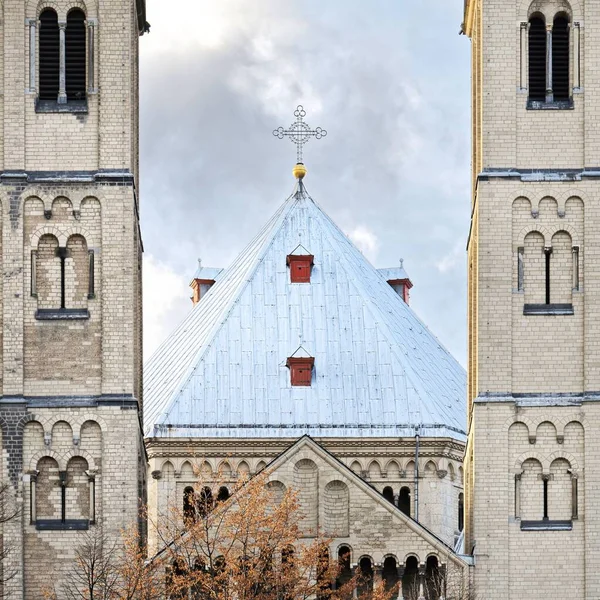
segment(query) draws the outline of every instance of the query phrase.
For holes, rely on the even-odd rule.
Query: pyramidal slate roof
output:
[[[301,181],[295,190],[252,242],[247,246],[145,365],[144,424],[147,437],[299,437],[305,434],[318,437],[348,437],[429,436],[465,439],[466,418],[465,399],[466,373],[457,362],[354,245],[308,195]],[[286,361],[299,349],[315,359],[311,387],[292,387]],[[300,245],[315,257],[310,283],[291,283],[286,257]]]

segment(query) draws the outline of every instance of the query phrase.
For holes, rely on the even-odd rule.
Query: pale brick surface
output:
[[[0,280],[0,363],[2,447],[2,477],[14,485],[14,501],[22,507],[22,517],[4,526],[3,542],[14,547],[5,567],[18,573],[5,590],[9,598],[40,599],[43,586],[59,579],[72,560],[82,533],[75,531],[39,531],[31,520],[61,518],[61,485],[65,483],[66,519],[87,519],[92,516],[91,479],[95,486],[95,516],[113,536],[138,519],[139,498],[144,495],[143,448],[136,400],[141,401],[141,245],[135,187],[130,178],[138,176],[138,34],[134,0],[53,0],[61,21],[73,5],[83,8],[89,21],[96,19],[94,54],[94,89],[89,93],[87,114],[36,112],[36,90],[29,90],[29,19],[37,19],[41,4],[33,0],[5,0],[1,7],[0,34],[3,51],[0,56],[3,91],[0,101],[3,135],[0,141],[0,168],[28,177],[2,178],[0,193],[1,214],[0,251],[3,276]],[[61,304],[61,264],[56,248],[65,248],[65,308],[89,311],[89,318],[78,320],[36,320],[37,309],[59,309]],[[124,173],[123,180],[97,181],[93,173],[99,170]],[[94,253],[94,291],[90,294],[90,250]]]
[[[571,180],[564,174],[567,169],[593,170],[600,165],[600,136],[596,124],[599,107],[600,4],[587,0],[540,0],[536,1],[468,0],[466,25],[473,43],[473,155],[474,207],[469,242],[469,366],[468,370],[469,436],[465,457],[466,549],[475,548],[475,583],[480,594],[489,600],[555,597],[557,588],[572,598],[600,599],[599,554],[595,540],[600,533],[600,520],[592,491],[599,485],[595,466],[600,456],[596,440],[600,432],[600,406],[594,394],[600,390],[599,356],[600,260],[598,180],[587,176]],[[548,23],[563,9],[581,29],[581,90],[574,90],[572,110],[527,110],[527,90],[521,90],[521,25],[533,11],[543,12]],[[574,315],[540,316],[524,315],[525,303],[544,304],[546,292],[544,247],[552,247],[550,266],[550,303],[572,304]],[[548,485],[548,515],[551,520],[572,521],[572,531],[522,531],[522,521],[543,518],[543,479]],[[539,171],[537,176],[526,178],[477,177],[485,169]],[[518,290],[518,247],[524,248],[524,290]],[[574,289],[573,247],[579,248],[579,287]],[[571,77],[574,71],[574,35],[571,27]]]

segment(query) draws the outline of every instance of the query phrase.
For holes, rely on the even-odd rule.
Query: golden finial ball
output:
[[[303,163],[298,163],[294,166],[293,171],[293,173],[294,177],[300,180],[302,180],[306,174],[307,170]]]

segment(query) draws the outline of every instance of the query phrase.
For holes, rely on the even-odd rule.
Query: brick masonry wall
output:
[[[600,559],[593,538],[598,535],[599,521],[590,492],[598,486],[595,464],[600,455],[597,445],[599,407],[594,394],[600,390],[598,348],[600,293],[599,261],[600,257],[598,180],[590,177],[574,180],[559,174],[568,169],[596,169],[600,164],[600,139],[596,126],[600,99],[597,61],[600,51],[600,4],[586,0],[574,0],[569,4],[560,0],[530,1],[473,0],[476,9],[473,36],[473,166],[475,178],[483,169],[538,169],[538,178],[484,178],[477,181],[469,248],[469,406],[479,396],[470,414],[470,435],[465,459],[467,550],[475,545],[477,589],[489,600],[554,597],[558,588],[571,597],[594,599],[600,597],[600,579],[592,565]],[[574,90],[572,110],[527,110],[527,90],[521,90],[520,28],[532,10],[541,11],[549,23],[559,10],[567,10],[581,31],[581,89]],[[540,519],[543,478],[548,480],[549,518],[567,520],[571,517],[574,471],[577,479],[578,510],[570,531],[521,531],[522,519]],[[524,304],[545,302],[545,281],[543,247],[552,247],[550,281],[552,303],[572,303],[574,315],[534,316],[523,314]],[[517,290],[517,247],[525,247],[524,291]],[[579,287],[574,287],[572,247],[579,247]],[[546,181],[539,180],[543,171],[556,170]],[[572,45],[570,70],[573,77],[574,53]],[[500,401],[515,394],[513,401]]]
[[[96,183],[89,173],[98,170],[138,174],[138,102],[137,89],[138,35],[134,0],[98,0],[84,3],[66,0],[52,1],[62,21],[71,6],[83,6],[88,20],[95,19],[94,89],[88,96],[88,114],[36,113],[35,91],[29,90],[29,27],[26,19],[37,19],[40,4],[35,0],[6,0],[1,6],[0,35],[3,50],[0,60],[3,94],[0,99],[3,136],[0,142],[0,168],[17,173],[29,172],[29,180],[3,177],[0,186],[1,225],[0,248],[3,275],[0,279],[1,350],[0,355],[2,449],[2,476],[14,486],[14,501],[23,508],[21,520],[7,524],[1,533],[3,544],[16,548],[5,565],[17,573],[5,590],[9,598],[40,599],[43,586],[60,577],[69,564],[82,533],[74,531],[40,531],[29,522],[32,509],[54,519],[60,506],[60,470],[67,473],[66,506],[68,518],[84,518],[90,513],[88,472],[95,470],[97,515],[110,535],[117,535],[122,527],[136,522],[143,481],[144,456],[137,409],[124,400],[138,398],[141,391],[141,245],[135,189],[128,177],[108,183]],[[89,310],[89,318],[75,321],[51,321],[35,319],[37,309],[60,307],[60,259],[53,254],[57,246],[68,248],[65,263],[65,307]],[[94,250],[94,294],[88,298],[89,250]],[[32,251],[38,251],[35,281],[38,295],[32,294]],[[30,487],[39,485],[38,506],[30,507]],[[35,183],[31,177],[45,171],[44,183]],[[39,481],[34,483],[38,463],[42,467]]]
[[[154,439],[146,441],[149,457],[148,482],[148,506],[151,522],[155,523],[174,505],[182,509],[184,489],[198,480],[194,474],[201,467],[208,477],[217,472],[230,473],[232,482],[243,473],[254,473],[282,453],[291,441],[265,440],[259,443],[243,439],[227,440],[187,441],[183,447],[179,440]],[[458,496],[463,491],[462,470],[463,444],[455,443],[445,446],[442,440],[422,438],[420,442],[421,452],[419,486],[419,520],[449,545],[453,545],[458,527]],[[414,476],[414,440],[329,440],[318,441],[339,459],[381,493],[387,487],[391,487],[396,505],[400,489],[407,486],[411,492],[411,516],[415,515]],[[321,471],[315,474],[307,472],[309,478],[317,477],[322,494],[317,498],[307,493],[306,502],[321,506],[325,512],[328,482],[320,482]],[[151,525],[149,534],[151,552],[157,550],[157,541]],[[318,526],[324,527],[330,519],[324,511]],[[317,508],[311,513],[312,527],[317,517]],[[427,463],[434,466],[435,470],[425,469]],[[350,496],[354,492],[349,488]]]

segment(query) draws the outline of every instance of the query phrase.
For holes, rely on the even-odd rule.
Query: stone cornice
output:
[[[206,440],[171,438],[151,438],[145,440],[149,458],[164,457],[191,457],[195,456],[204,458],[223,457],[245,457],[260,458],[277,456],[293,445],[295,441],[272,439],[220,439]],[[328,439],[314,439],[329,451],[338,456],[393,458],[414,456],[415,442],[414,438],[402,439],[361,440],[357,439]],[[420,439],[420,457],[425,458],[444,456],[458,461],[462,461],[465,445],[449,438]]]

